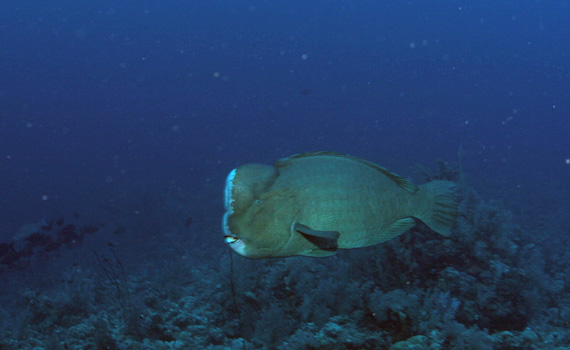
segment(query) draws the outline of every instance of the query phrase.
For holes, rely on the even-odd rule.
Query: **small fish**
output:
[[[334,255],[338,250],[364,247],[384,242],[403,233],[416,225],[418,219],[440,235],[449,236],[457,218],[457,201],[454,183],[446,181],[434,181],[419,186],[371,162],[358,158],[330,152],[314,152],[295,155],[279,160],[272,166],[257,164],[246,164],[231,171],[226,179],[225,192],[225,213],[223,219],[223,229],[226,242],[239,254],[251,258],[285,257],[298,255],[318,257]]]

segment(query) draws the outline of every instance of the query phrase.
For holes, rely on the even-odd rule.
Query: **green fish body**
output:
[[[341,249],[364,247],[384,242],[401,234],[414,226],[420,220],[433,230],[448,237],[457,217],[457,201],[453,182],[435,181],[419,186],[375,164],[359,158],[326,152],[300,154],[279,160],[272,166],[257,164],[247,164],[234,169],[227,177],[225,191],[225,211],[223,226],[226,242],[239,254],[250,258],[284,257],[297,255],[312,256],[329,256]]]

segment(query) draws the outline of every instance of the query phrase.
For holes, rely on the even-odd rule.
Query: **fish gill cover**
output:
[[[249,1],[28,2],[5,0],[0,3],[0,270],[0,349],[563,349],[569,346],[570,293],[568,255],[570,140],[569,43],[570,6],[564,1],[318,1]],[[251,260],[229,252],[220,226],[224,212],[223,190],[227,173],[243,163],[272,164],[275,159],[315,150],[342,152],[375,162],[418,184],[445,179],[458,183],[459,219],[448,239],[421,225],[381,245],[343,251],[323,259],[301,257]]]

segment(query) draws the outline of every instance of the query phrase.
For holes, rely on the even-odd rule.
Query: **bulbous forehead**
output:
[[[224,197],[224,204],[227,214],[232,214],[233,212],[232,204],[234,200],[233,197],[232,193],[233,189],[233,180],[234,180],[237,169],[233,169],[228,175],[225,182]]]
[[[277,170],[272,166],[260,164],[247,164],[232,170],[227,176],[225,185],[224,198],[225,209],[230,215],[237,211],[244,211],[250,206],[255,199],[260,197],[271,185],[277,177]]]

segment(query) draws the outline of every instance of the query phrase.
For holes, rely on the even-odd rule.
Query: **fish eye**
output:
[[[262,200],[258,199],[253,202],[257,205],[260,205],[262,202]]]

